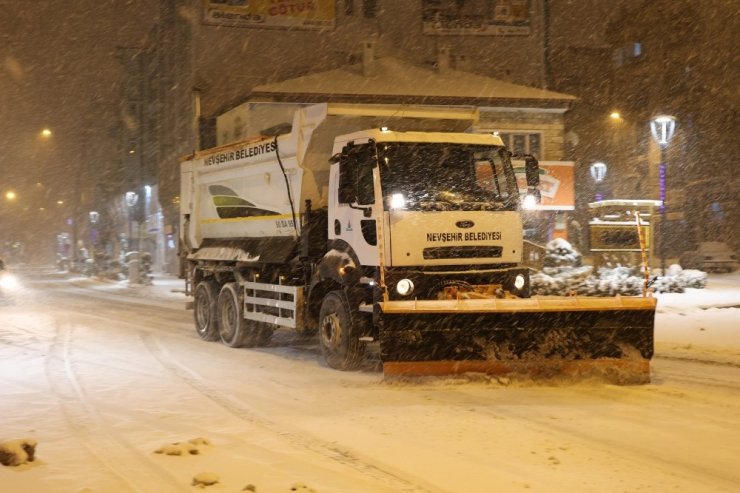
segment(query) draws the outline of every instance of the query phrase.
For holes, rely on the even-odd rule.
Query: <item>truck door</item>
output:
[[[374,210],[376,206],[374,189],[377,160],[374,143],[369,142],[363,144],[347,146],[344,148],[339,161],[338,174],[332,182],[337,184],[333,202],[333,218],[330,211],[330,227],[334,238],[348,243],[354,250],[363,265],[378,266],[377,237]]]

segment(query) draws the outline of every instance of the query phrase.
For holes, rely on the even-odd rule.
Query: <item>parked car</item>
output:
[[[700,242],[696,250],[685,252],[681,257],[681,264],[683,268],[694,269],[699,269],[704,271],[727,272],[733,272],[737,267],[737,256],[727,244],[723,242]]]

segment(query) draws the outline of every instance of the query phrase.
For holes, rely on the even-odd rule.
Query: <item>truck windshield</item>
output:
[[[462,144],[417,143],[379,143],[378,150],[382,187],[387,209],[434,210],[516,210],[518,202],[518,192],[515,178],[507,151],[502,147]]]

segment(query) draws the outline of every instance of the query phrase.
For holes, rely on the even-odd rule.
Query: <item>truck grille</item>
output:
[[[451,246],[447,247],[431,247],[423,249],[423,256],[424,260],[443,259],[478,258],[497,258],[501,257],[502,251],[502,247],[498,246]]]

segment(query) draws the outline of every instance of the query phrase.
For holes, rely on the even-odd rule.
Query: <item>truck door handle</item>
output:
[[[340,235],[341,231],[341,224],[339,220],[335,219],[334,222],[334,231],[335,235]]]

